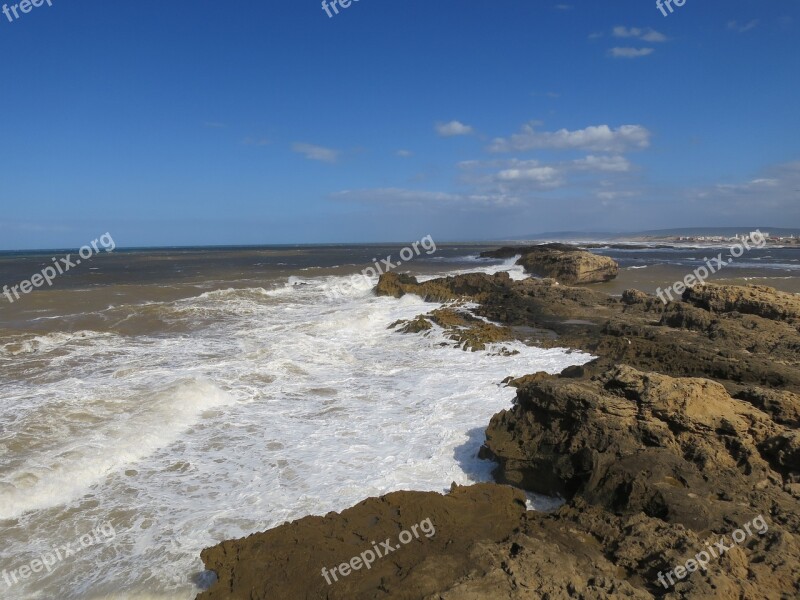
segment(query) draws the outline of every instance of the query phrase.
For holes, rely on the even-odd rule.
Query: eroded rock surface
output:
[[[508,258],[518,255],[522,255],[516,264],[523,266],[527,272],[544,277],[552,278],[563,284],[572,285],[579,285],[611,281],[619,275],[619,265],[611,258],[597,255],[569,245],[554,243],[530,246],[505,247],[498,250],[481,253],[481,257],[492,258]]]
[[[532,380],[519,389],[514,408],[495,415],[486,433],[485,454],[499,460],[498,479],[525,489],[546,493],[557,491],[568,499],[578,495],[593,504],[622,515],[640,513],[701,531],[708,528],[719,530],[727,523],[743,522],[751,511],[768,512],[781,506],[788,516],[796,505],[787,485],[800,482],[797,430],[774,421],[771,416],[745,401],[732,398],[721,384],[705,379],[674,378],[654,373],[644,373],[627,366],[618,366],[588,381],[553,377]]]
[[[420,492],[397,492],[378,498],[371,498],[341,513],[331,513],[323,517],[308,517],[241,540],[228,541],[203,551],[201,557],[208,568],[218,573],[219,583],[198,596],[198,600],[314,600],[325,598],[332,600],[353,600],[377,598],[425,598],[476,572],[471,556],[505,541],[517,530],[526,511],[524,493],[507,486],[484,484],[470,487],[454,487],[448,495]],[[333,575],[332,569],[363,555],[362,566],[342,576],[340,567]],[[401,544],[402,531],[411,533],[411,542]],[[364,555],[376,547],[383,557]],[[370,569],[364,566],[364,559],[370,562]],[[411,532],[416,525],[418,536]],[[388,542],[390,553],[382,542]]]

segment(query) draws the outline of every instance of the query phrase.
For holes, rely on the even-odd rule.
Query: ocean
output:
[[[308,515],[342,510],[365,498],[403,489],[445,492],[451,485],[491,480],[492,463],[476,458],[491,415],[510,406],[516,391],[499,383],[506,377],[542,371],[554,373],[592,358],[579,352],[504,344],[520,351],[513,356],[456,349],[435,329],[429,336],[397,334],[387,326],[438,307],[413,296],[397,299],[374,296],[370,288],[349,285],[351,275],[387,256],[396,256],[402,246],[338,246],[130,250],[102,253],[54,282],[11,304],[0,296],[0,588],[3,599],[190,599],[210,581],[198,556],[203,548]],[[618,281],[598,287],[615,294],[637,282],[648,292],[682,277],[704,254],[703,249],[629,250],[598,250],[621,260],[623,271]],[[526,277],[514,261],[476,260],[477,253],[493,246],[448,243],[401,266],[422,278],[466,272],[508,272],[516,279]],[[740,267],[720,274],[791,289],[797,284],[799,251],[767,248],[744,256]],[[28,279],[61,253],[0,253],[0,285]],[[531,496],[531,507],[549,509],[555,501]],[[58,555],[45,569],[42,557]]]
[[[347,284],[352,274],[400,246],[139,251],[100,254],[53,285],[0,308],[0,583],[3,599],[192,598],[208,580],[198,555],[202,548],[307,515],[342,510],[365,498],[401,489],[444,491],[452,484],[489,480],[492,464],[475,458],[491,415],[510,405],[515,391],[499,384],[504,377],[542,370],[554,372],[589,359],[586,355],[521,346],[515,357],[443,347],[443,336],[402,335],[386,328],[395,320],[412,317],[436,307],[411,296],[396,301]],[[523,272],[510,261],[475,261],[466,255],[481,249],[455,246],[415,258],[406,268],[425,276],[467,270]],[[17,282],[39,270],[55,253],[32,256],[2,256],[2,282]],[[69,542],[80,549],[38,573],[19,570]],[[84,547],[76,542],[105,523],[113,527],[114,537],[97,535]],[[326,295],[329,284],[339,284],[344,294]]]

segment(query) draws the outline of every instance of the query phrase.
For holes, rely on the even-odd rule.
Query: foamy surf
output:
[[[135,320],[138,309],[186,324],[182,334],[101,337],[67,341],[59,350],[72,378],[56,377],[41,386],[22,379],[5,388],[0,420],[4,425],[0,456],[24,456],[2,480],[2,519],[0,534],[9,542],[0,552],[0,568],[17,568],[44,546],[59,544],[102,520],[113,520],[118,534],[113,544],[93,549],[45,574],[5,591],[4,598],[193,598],[198,591],[199,553],[205,547],[307,515],[343,509],[367,497],[404,489],[445,492],[451,484],[490,480],[493,464],[476,458],[490,416],[511,404],[515,390],[499,385],[503,377],[541,371],[556,372],[591,359],[585,354],[506,343],[520,354],[500,357],[494,350],[470,353],[452,347],[436,328],[426,336],[400,334],[386,328],[394,320],[407,319],[438,307],[412,295],[397,299],[375,297],[371,290],[348,287],[348,278],[294,278],[263,288],[218,290],[175,302],[124,307]],[[38,379],[47,380],[39,356],[24,354],[13,357],[21,371],[28,360]],[[472,269],[491,273],[506,269],[517,279],[525,276],[512,260]],[[333,299],[324,293],[331,283],[349,292]],[[48,436],[34,435],[34,423],[45,423]],[[8,411],[8,406],[22,407],[22,419]]]
[[[29,411],[17,420],[17,431],[30,439],[32,448],[19,466],[4,473],[0,490],[0,520],[12,519],[26,512],[66,504],[113,471],[141,460],[154,451],[178,439],[183,431],[197,420],[202,412],[230,401],[230,396],[212,384],[201,381],[186,381],[175,384],[162,392],[127,399],[107,398],[80,398],[75,402],[58,402],[58,412],[51,411],[48,405]],[[65,444],[60,438],[64,433],[74,438]]]

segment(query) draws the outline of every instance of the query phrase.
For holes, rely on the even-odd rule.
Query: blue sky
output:
[[[239,0],[230,3],[190,0],[121,2],[52,0],[11,21],[0,12],[2,75],[0,142],[0,249],[78,247],[108,230],[121,246],[412,241],[430,233],[438,240],[484,239],[558,230],[621,231],[687,226],[800,226],[800,2],[793,0],[691,0],[665,18],[650,0],[546,2],[538,0],[497,0],[491,3],[448,0],[361,0],[329,18],[318,0]]]

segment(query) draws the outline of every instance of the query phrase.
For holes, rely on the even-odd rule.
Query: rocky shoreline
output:
[[[244,539],[224,542],[202,552],[202,560],[220,579],[197,599],[469,599],[652,598],[792,599],[800,597],[800,297],[763,287],[704,285],[688,290],[681,301],[667,304],[633,289],[617,298],[562,282],[608,276],[612,271],[579,266],[593,263],[574,251],[551,247],[523,253],[520,264],[533,273],[548,267],[561,279],[512,280],[507,274],[470,274],[422,282],[403,274],[382,275],[375,293],[396,297],[411,293],[447,306],[391,326],[401,335],[424,335],[438,326],[457,347],[475,351],[516,339],[542,346],[578,348],[599,357],[583,367],[572,367],[556,376],[536,372],[505,383],[518,389],[514,406],[492,417],[481,454],[496,461],[495,483],[453,488],[449,494],[400,492],[370,499],[340,513],[305,518]],[[387,546],[425,518],[436,526],[435,535],[412,538],[366,568],[357,558],[387,539]],[[564,506],[551,513],[527,511],[523,490],[564,498]],[[327,582],[320,570],[339,566],[339,579]],[[478,306],[466,311],[465,300]]]

